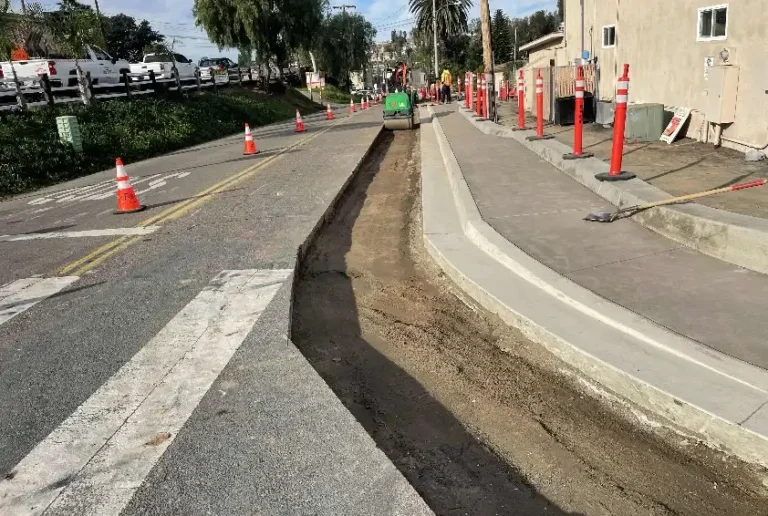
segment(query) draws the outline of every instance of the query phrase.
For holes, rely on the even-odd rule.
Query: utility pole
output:
[[[517,57],[518,39],[518,28],[515,24],[514,37],[513,58],[514,66],[516,66]]]
[[[107,41],[105,29],[99,6],[98,0],[94,0],[96,13],[99,23],[101,33],[103,38],[105,49],[109,52],[110,48],[107,48]]]
[[[435,80],[439,79],[438,55],[437,38],[437,25],[436,18],[437,14],[436,7],[436,0],[432,0],[432,5],[433,17],[432,23],[433,35],[434,57],[434,66]]]
[[[342,10],[343,13],[346,14],[347,9],[356,9],[356,5],[343,4],[341,5],[331,7],[334,9]]]

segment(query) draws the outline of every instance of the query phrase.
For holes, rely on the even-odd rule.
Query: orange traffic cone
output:
[[[260,153],[257,148],[248,124],[245,122],[245,135],[244,150],[243,155],[252,155]]]
[[[352,97],[350,100],[350,113],[354,113],[356,112],[356,108],[354,103],[354,99]]]
[[[120,157],[116,158],[117,182],[117,209],[114,214],[121,214],[137,212],[145,209],[145,206],[141,205],[131,185],[128,177],[125,171],[122,161]]]
[[[331,108],[330,103],[327,103],[327,109],[326,114],[327,120],[333,120],[334,118],[333,112]]]
[[[296,127],[295,129],[297,133],[303,132],[305,131],[305,127],[302,119],[298,109],[296,111],[296,121],[295,123]]]

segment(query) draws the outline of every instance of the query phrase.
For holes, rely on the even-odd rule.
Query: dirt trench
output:
[[[384,133],[341,201],[336,214],[321,231],[302,264],[294,301],[292,339],[320,374],[437,515],[712,515],[747,516],[768,514],[768,502],[758,471],[674,434],[647,430],[617,412],[606,402],[592,397],[568,366],[468,299],[439,272],[423,249],[420,224],[418,132]]]

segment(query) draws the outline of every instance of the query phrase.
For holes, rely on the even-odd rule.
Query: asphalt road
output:
[[[307,117],[307,133],[295,134],[292,123],[266,127],[254,132],[260,155],[243,158],[241,134],[126,167],[146,211],[114,216],[114,169],[0,204],[0,432],[0,514],[403,514],[430,514],[421,499],[288,340],[291,284],[297,251],[348,180],[381,129],[379,109],[331,121]]]

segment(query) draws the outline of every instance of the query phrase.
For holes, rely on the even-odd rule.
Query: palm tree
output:
[[[437,16],[437,30],[438,34],[441,38],[462,33],[468,30],[469,11],[472,5],[472,0],[434,0]],[[409,0],[409,4],[410,12],[416,16],[416,24],[419,31],[426,35],[432,35],[433,4],[433,0]]]

